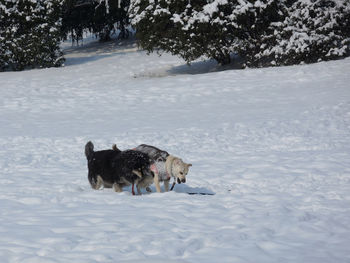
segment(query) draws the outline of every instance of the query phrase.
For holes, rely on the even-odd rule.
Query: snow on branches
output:
[[[60,66],[64,60],[59,47],[60,39],[60,10],[61,4],[59,0],[26,0],[20,1],[4,0],[0,0],[0,71],[7,70],[21,70],[27,68],[39,67]]]
[[[248,66],[288,65],[304,62],[314,62],[321,60],[333,59],[349,55],[350,1],[346,0],[262,0],[255,1],[249,0],[199,0],[195,1],[183,0],[133,0],[130,6],[130,16],[132,25],[136,28],[139,39],[140,45],[150,52],[159,48],[180,56],[189,62],[203,55],[215,59],[222,64],[230,63],[230,57],[234,52],[245,58]]]

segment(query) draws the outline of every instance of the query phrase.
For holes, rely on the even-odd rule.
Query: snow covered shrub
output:
[[[171,52],[172,54],[179,55],[187,61],[193,60],[202,55],[201,49],[194,40],[191,44],[191,34],[190,30],[184,30],[180,20],[180,14],[190,13],[192,9],[192,5],[189,5],[189,10],[187,10],[188,0],[161,0],[157,1],[151,0],[136,0],[131,2],[130,9],[130,17],[132,25],[136,28],[136,35],[142,48],[143,48],[149,52],[159,49]],[[197,2],[206,3],[200,0]]]
[[[274,0],[262,0],[258,1],[246,0],[200,0],[196,1],[182,0],[134,0],[131,5],[130,14],[132,25],[135,26],[140,45],[147,50],[151,52],[159,48],[180,56],[189,62],[203,55],[216,60],[222,64],[226,64],[230,63],[230,54],[248,50],[252,50],[251,46],[255,44],[263,33],[268,30],[268,26],[271,21],[278,21],[279,15],[278,8],[280,1]]]
[[[26,68],[60,66],[63,62],[62,54],[59,47],[60,25],[60,0],[21,0],[17,1],[11,0],[0,0],[0,71],[9,70],[22,70]]]
[[[215,3],[209,3],[205,0],[190,1],[186,0],[136,0],[131,2],[130,13],[131,23],[136,29],[136,35],[142,48],[146,49],[149,52],[160,49],[170,52],[183,58],[189,62],[203,55],[214,58],[224,64],[229,63],[230,59],[231,45],[232,40],[227,33],[220,16],[219,7],[224,11],[227,1],[215,1]]]
[[[284,17],[285,13],[285,1],[281,0],[260,0],[256,1],[246,0],[241,0],[237,1],[230,1],[231,3],[235,2],[231,7],[232,12],[226,19],[230,29],[232,37],[236,39],[232,46],[232,50],[240,56],[246,61],[250,61],[251,56],[256,54],[262,44],[265,35],[269,35],[273,32],[270,25],[279,21]]]
[[[246,65],[251,66],[288,65],[302,62],[306,63],[346,56],[349,52],[349,12],[350,0],[202,0],[133,0],[130,7],[131,24],[135,27],[140,46],[150,52],[161,49],[183,58],[189,62],[201,56],[212,58],[223,64],[230,64],[230,55],[234,53],[238,54],[246,61]]]
[[[289,6],[282,10],[285,15],[283,20],[270,24],[270,34],[261,35],[261,45],[256,45],[257,49],[249,54],[247,61],[248,65],[256,66],[277,65],[287,65],[303,63],[310,63],[325,60],[329,60],[347,56],[349,55],[350,31],[350,0],[298,0],[292,2]]]

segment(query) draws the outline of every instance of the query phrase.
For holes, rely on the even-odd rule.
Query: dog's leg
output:
[[[139,181],[141,181],[143,176],[141,172],[142,171],[136,170],[131,171],[137,176],[140,178],[136,179],[136,186],[138,194],[139,195],[141,195],[141,189],[140,191]],[[134,182],[132,185],[132,189],[133,195],[135,195],[134,186]]]
[[[115,192],[122,192],[123,191],[121,186],[119,184],[115,183],[113,185]]]
[[[138,195],[142,195],[140,187],[140,186],[137,182],[136,186]]]
[[[92,187],[96,190],[100,189],[103,183],[103,180],[101,176],[99,174],[97,177],[97,181],[95,185]]]
[[[165,192],[168,192],[169,190],[169,180],[165,180],[164,183],[164,188]]]
[[[154,181],[156,189],[156,191],[160,193],[161,191],[159,179],[159,177],[158,173],[155,173],[154,176]]]

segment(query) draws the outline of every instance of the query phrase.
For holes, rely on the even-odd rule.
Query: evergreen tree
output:
[[[189,62],[203,55],[210,58],[213,58],[222,64],[226,64],[230,63],[231,54],[239,51],[243,51],[243,47],[252,44],[252,40],[258,38],[260,34],[268,30],[269,21],[276,21],[279,17],[277,6],[280,1],[274,0],[263,0],[259,1],[245,0],[234,1],[222,0],[216,0],[212,1],[204,0],[193,1],[185,0],[180,1],[176,0],[134,0],[131,6],[130,13],[140,45],[150,52],[159,48],[182,57]]]
[[[205,50],[205,41],[204,36],[197,33],[193,25],[184,25],[190,22],[189,17],[193,18],[198,9],[206,3],[206,0],[202,0],[194,1],[195,5],[191,5],[188,0],[161,0],[157,1],[147,0],[137,0],[131,2],[130,11],[131,24],[136,28],[136,36],[141,47],[150,52],[163,50],[179,56],[189,62],[203,55]],[[204,25],[201,29],[205,31]]]
[[[60,39],[60,0],[22,0],[18,1],[6,0],[0,0],[0,70],[22,70],[26,68],[61,66],[64,60],[59,47]]]
[[[149,52],[163,50],[179,56],[189,62],[201,56],[212,58],[223,64],[230,64],[230,55],[234,53],[238,54],[246,60],[246,65],[251,66],[285,65],[303,62],[313,62],[323,59],[332,59],[349,55],[349,12],[350,0],[344,0],[237,0],[133,0],[130,9],[131,24],[136,28],[136,35],[141,46]]]
[[[323,60],[328,60],[340,58],[350,55],[350,0],[319,0],[301,1],[291,1],[285,10],[284,8],[284,18],[277,23],[270,23],[270,34],[262,35],[262,44],[253,52],[249,53],[248,65],[256,66],[267,65],[287,65],[303,63],[311,63]]]

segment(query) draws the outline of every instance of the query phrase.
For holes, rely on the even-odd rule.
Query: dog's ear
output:
[[[113,144],[112,147],[113,150],[117,151],[118,149],[116,144]]]

